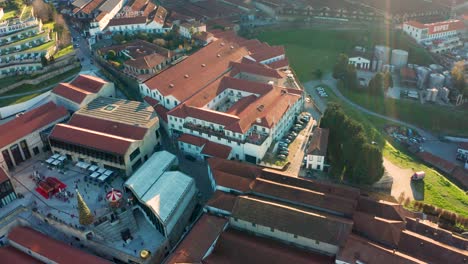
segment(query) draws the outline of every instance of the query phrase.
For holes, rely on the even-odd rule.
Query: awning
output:
[[[112,189],[111,191],[106,194],[106,199],[110,202],[115,202],[119,201],[122,197],[122,193],[121,191]]]
[[[52,165],[57,166],[62,163],[61,162],[60,160],[54,160],[52,163]]]
[[[51,164],[55,161],[53,158],[50,158],[46,160],[46,163]]]
[[[100,176],[101,174],[97,172],[94,172],[89,176],[94,179]]]
[[[67,158],[65,156],[61,156],[57,159],[60,161],[63,161]]]
[[[113,171],[109,170],[107,170],[104,172],[104,176],[105,175],[109,176],[113,174]]]
[[[87,169],[91,171],[96,171],[98,168],[98,166],[94,165],[92,165]]]
[[[106,170],[107,169],[101,168],[100,168],[96,171],[99,173],[104,174],[104,173]]]
[[[103,182],[104,181],[109,177],[105,175],[101,175],[98,179],[98,180]]]
[[[59,154],[55,154],[50,158],[55,159],[57,159],[61,156]]]

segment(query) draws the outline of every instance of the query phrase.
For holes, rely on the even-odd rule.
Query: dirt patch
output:
[[[403,169],[392,163],[385,158],[383,164],[388,175],[393,178],[393,182],[391,191],[391,195],[397,199],[401,197],[406,198],[413,200],[421,200],[424,198],[422,194],[416,190],[416,187],[414,183],[412,183],[411,178],[412,174],[414,173],[412,169]]]

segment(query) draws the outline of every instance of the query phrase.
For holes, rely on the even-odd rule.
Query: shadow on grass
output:
[[[425,184],[424,180],[414,181],[411,180],[410,185],[411,183],[411,187],[413,194],[413,198],[418,201],[420,201],[424,200],[425,194]]]

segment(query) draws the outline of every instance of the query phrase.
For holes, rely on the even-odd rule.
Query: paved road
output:
[[[337,81],[332,78],[331,74],[327,74],[321,81],[311,81],[304,84],[307,90],[311,94],[315,94],[314,87],[319,84],[323,83],[329,86],[338,98],[355,108],[367,114],[378,117],[397,124],[408,127],[418,132],[422,136],[426,138],[426,142],[422,144],[423,149],[426,151],[443,158],[452,162],[459,163],[456,159],[456,154],[457,144],[449,142],[441,142],[436,136],[429,132],[425,130],[419,128],[409,123],[371,111],[353,102],[346,97],[341,93],[337,87]]]

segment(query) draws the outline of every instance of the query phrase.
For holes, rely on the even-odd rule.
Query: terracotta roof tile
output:
[[[468,150],[468,142],[462,142],[458,144],[458,149]]]
[[[235,203],[236,197],[235,195],[228,193],[222,191],[216,190],[212,197],[208,201],[206,205],[212,207],[229,212],[232,212],[233,207]]]
[[[128,25],[137,24],[146,24],[147,20],[146,16],[137,16],[133,17],[124,17],[114,18],[110,20],[107,26],[107,27],[114,26]]]
[[[428,152],[420,152],[416,155],[424,161],[447,173],[451,173],[455,168],[457,166],[453,163],[434,155]]]
[[[81,89],[70,84],[66,83],[60,83],[54,88],[52,92],[55,94],[67,99],[78,104],[81,104],[86,97],[90,94],[93,94],[89,92]]]
[[[274,78],[281,79],[282,77],[277,71],[262,64],[258,63],[243,63],[231,62],[231,67],[239,72],[254,74],[262,76],[270,77]]]
[[[51,238],[35,230],[28,227],[14,227],[8,235],[8,239],[56,263],[81,264],[81,263],[98,264],[111,263],[103,259],[80,250],[76,249],[61,242]]]
[[[326,156],[328,143],[329,129],[325,128],[317,128],[313,131],[313,135],[312,135],[310,144],[307,150],[307,154],[312,155]]]
[[[98,77],[92,76],[91,75],[79,74],[71,83],[72,85],[86,91],[93,93],[98,93],[103,86],[108,83],[108,82]]]
[[[159,101],[151,97],[147,96],[146,96],[142,99],[151,106],[154,107],[158,104],[159,104]]]
[[[201,153],[208,156],[212,157],[216,157],[226,159],[228,159],[231,153],[232,149],[231,147],[220,144],[210,141],[208,141],[203,148]]]
[[[393,248],[397,247],[399,240],[401,232],[405,227],[404,221],[390,220],[378,217],[365,213],[359,212],[355,212],[353,216],[354,225],[352,230],[356,231],[360,234],[362,234],[366,237],[379,242],[383,244]]]
[[[194,225],[188,234],[176,248],[165,263],[169,264],[184,263],[200,263],[210,248],[222,232],[227,224],[227,219],[207,214],[204,214]]]
[[[98,8],[105,0],[92,0],[84,6],[80,11],[86,14],[90,14]]]
[[[46,104],[29,111],[18,117],[4,124],[0,125],[0,149],[24,137],[33,132],[46,127],[51,124],[58,121],[60,119],[66,118],[69,114],[64,107],[55,105],[52,101]]]
[[[209,140],[199,137],[184,133],[178,138],[177,139],[178,141],[186,143],[192,145],[200,147],[204,146],[207,142]]]
[[[52,140],[56,140],[72,144],[83,146],[89,148],[117,154],[124,155],[134,140],[129,139],[98,132],[69,125],[63,124],[59,124],[54,127],[49,137]]]
[[[456,166],[452,173],[451,172],[452,177],[459,181],[464,187],[465,190],[468,189],[468,171],[460,166]]]
[[[357,235],[351,234],[348,238],[344,246],[338,253],[336,257],[336,261],[342,261],[346,263],[357,263],[358,261],[364,263],[395,264],[395,263],[402,264],[421,264],[426,263],[392,248],[386,248]]]
[[[232,212],[232,217],[260,225],[276,229],[280,231],[331,244],[341,246],[345,243],[346,239],[351,232],[353,224],[351,220],[334,216],[314,210],[295,206],[288,205],[274,201],[248,196],[238,196]]]
[[[286,67],[289,67],[289,62],[287,58],[284,59],[276,61],[273,62],[268,64],[268,66],[274,69],[278,69]]]
[[[287,263],[302,264],[329,264],[334,263],[333,258],[316,253],[297,248],[277,241],[253,235],[233,229],[229,229],[223,232],[219,238],[213,251],[207,258],[203,260],[203,264],[258,264],[262,263],[275,264],[283,264]]]
[[[401,234],[398,248],[402,251],[407,253],[414,257],[430,263],[464,263],[468,258],[468,251],[459,249],[439,242],[432,239],[405,229]]]
[[[357,202],[356,200],[328,194],[306,189],[299,185],[299,186],[288,185],[258,178],[250,184],[251,192],[259,196],[274,197],[282,200],[283,201],[288,201],[293,204],[300,204],[305,207],[314,208],[321,208],[344,215],[351,216],[354,212]]]
[[[156,66],[161,64],[166,61],[166,58],[157,53],[153,53],[145,56],[133,59],[126,60],[124,63],[125,64],[138,69],[151,69],[156,67]]]
[[[468,239],[458,236],[454,235],[449,231],[441,228],[437,225],[427,220],[416,219],[406,217],[406,229],[419,234],[438,241],[438,242],[464,250],[468,249]]]
[[[403,221],[404,219],[401,213],[402,207],[400,204],[383,201],[377,201],[368,197],[360,196],[358,201],[357,210],[358,211],[366,213],[379,217],[392,220]]]
[[[139,127],[113,121],[82,115],[75,113],[67,124],[69,125],[99,132],[116,136],[136,140],[142,140],[147,132],[147,129],[143,127]]]
[[[261,50],[259,50],[250,55],[253,58],[258,62],[261,62],[278,56],[285,55],[285,51],[283,46],[271,46],[273,47],[264,48]]]
[[[44,263],[22,252],[10,246],[6,246],[8,247],[4,247],[0,248],[0,259],[1,259],[3,263],[22,264],[39,264]]]
[[[235,44],[224,42],[224,40],[218,40],[211,43],[176,65],[165,70],[159,74],[146,81],[145,84],[151,89],[157,89],[165,96],[171,95],[181,102],[185,100],[211,82],[222,76],[228,67],[230,62],[235,61],[240,61],[243,56],[247,55],[247,50],[239,47]]]

